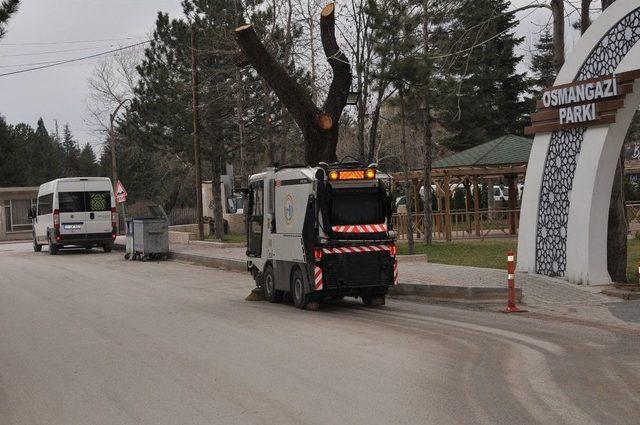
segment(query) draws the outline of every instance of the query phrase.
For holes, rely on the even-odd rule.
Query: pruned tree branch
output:
[[[320,161],[335,161],[339,130],[339,120],[346,103],[351,83],[351,68],[347,57],[341,50],[335,37],[335,3],[330,3],[322,9],[320,20],[321,39],[326,58],[333,72],[332,83],[322,108],[317,106],[307,92],[267,50],[255,32],[251,25],[242,25],[235,30],[237,42],[246,60],[267,83],[290,113],[303,133],[306,144],[306,159],[308,163],[316,163]]]
[[[301,129],[307,126],[310,120],[314,120],[319,111],[308,97],[304,90],[274,58],[267,50],[257,35],[252,25],[242,25],[235,30],[237,42],[246,60],[267,83],[290,112]]]

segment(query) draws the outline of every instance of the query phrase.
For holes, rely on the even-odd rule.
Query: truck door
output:
[[[249,200],[248,222],[247,231],[247,255],[255,257],[261,257],[264,213],[264,180],[252,182],[250,185]]]

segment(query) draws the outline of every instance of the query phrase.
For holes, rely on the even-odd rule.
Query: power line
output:
[[[99,53],[83,57],[65,60],[49,64],[21,70],[4,73],[0,74],[0,77],[18,74],[42,69],[49,68],[61,65],[80,61],[94,58],[106,55],[124,50],[142,45],[149,43],[152,40],[147,40],[142,42]]]
[[[0,57],[16,57],[35,56],[46,55],[50,54],[63,53],[83,51],[103,49],[113,47],[116,45],[112,44],[107,46],[98,46],[82,48],[70,49],[56,50],[40,52],[26,53],[12,54],[0,55]]]
[[[19,64],[5,65],[0,65],[0,68],[11,68],[29,66],[41,65],[46,64],[50,64],[58,62],[60,60],[54,60],[50,61],[36,62]]]
[[[138,39],[141,37],[125,37],[127,38],[111,39],[102,39],[88,40],[66,41],[42,42],[9,43],[0,43],[0,47],[7,46],[30,46],[53,45],[76,44],[88,43],[105,42],[125,41]]]

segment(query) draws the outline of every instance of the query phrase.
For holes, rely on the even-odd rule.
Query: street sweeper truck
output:
[[[378,170],[375,164],[367,166],[357,162],[343,162],[332,164],[321,163],[317,166],[276,166],[258,174],[250,176],[246,214],[247,248],[247,267],[267,301],[279,302],[289,293],[296,307],[314,309],[325,299],[340,299],[346,296],[360,297],[366,306],[383,305],[389,288],[398,282],[396,236],[392,226],[393,200],[390,175]]]

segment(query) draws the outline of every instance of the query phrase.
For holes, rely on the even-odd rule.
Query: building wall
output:
[[[29,229],[14,231],[7,231],[7,223],[10,217],[7,216],[5,205],[6,205],[7,201],[26,200],[33,200],[37,198],[38,188],[21,188],[14,191],[0,188],[0,241],[15,240],[20,240],[31,239],[33,230]]]

